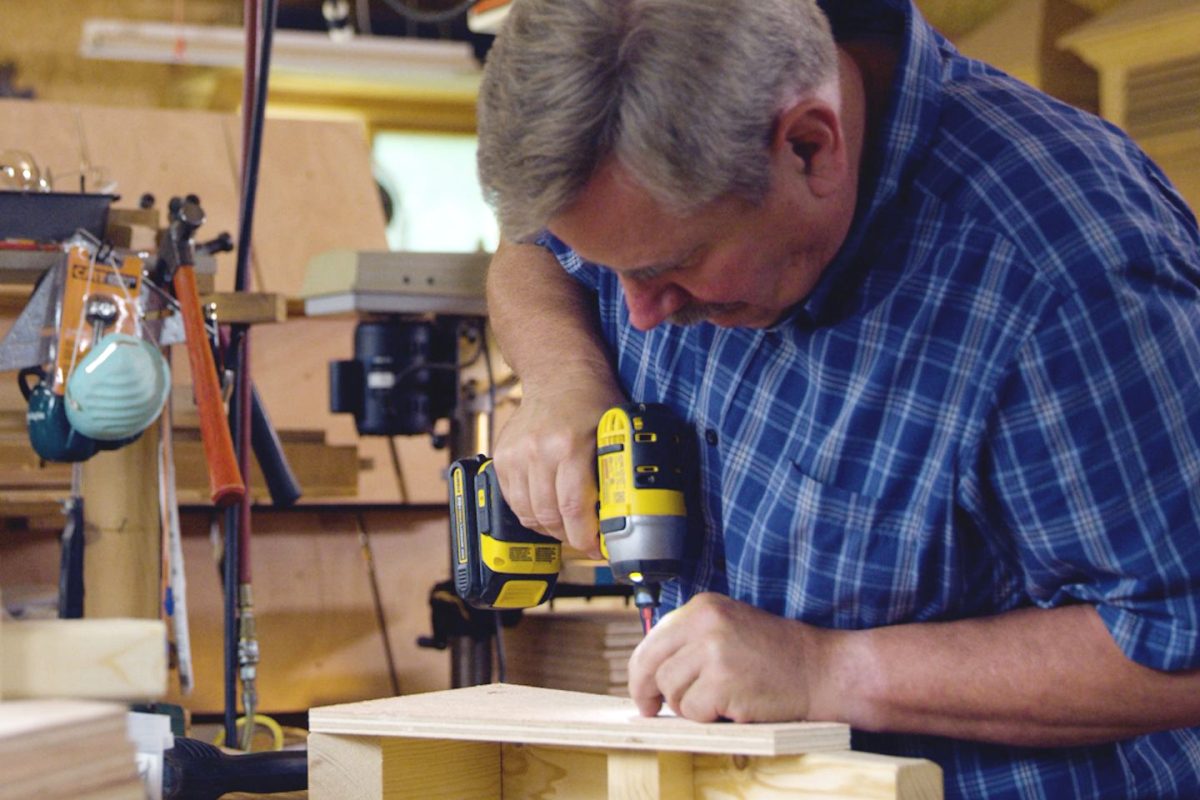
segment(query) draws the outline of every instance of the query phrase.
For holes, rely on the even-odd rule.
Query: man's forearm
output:
[[[827,637],[823,674],[810,697],[810,716],[815,719],[840,719],[862,729],[914,732],[1030,746],[1078,745],[1119,739],[1155,730],[1196,725],[1200,720],[1200,671],[1169,673],[1149,669],[1128,660],[1115,644],[1093,606],[1076,606],[1050,610],[1028,609],[986,618],[954,622],[912,624],[855,632],[821,631],[817,637]]]
[[[586,290],[565,273],[552,254],[539,246],[502,242],[489,267],[487,285],[489,319],[505,359],[518,375],[526,392],[567,379],[609,382],[615,388],[611,367],[597,329],[595,310]]]

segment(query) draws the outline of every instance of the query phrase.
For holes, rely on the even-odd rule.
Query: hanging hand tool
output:
[[[200,421],[201,437],[208,466],[212,502],[219,507],[225,507],[244,499],[246,490],[235,453],[221,398],[221,392],[204,324],[194,270],[194,234],[205,219],[204,213],[195,197],[185,199],[173,198],[169,206],[169,224],[163,253],[167,263],[168,277],[172,280],[184,322],[189,363]]]
[[[72,464],[70,497],[64,502],[64,513],[67,518],[61,537],[58,617],[62,619],[78,619],[84,617],[84,553],[85,522],[82,489],[82,464],[77,462]]]
[[[195,688],[189,626],[186,579],[182,541],[182,534],[176,486],[173,413],[169,402],[160,418],[160,437],[158,458],[159,502],[164,542],[163,605],[172,629],[181,692],[186,696]]]
[[[624,404],[607,410],[597,427],[597,460],[600,502],[599,515],[601,548],[617,581],[630,586],[647,631],[659,601],[659,585],[679,575],[686,540],[685,463],[686,428],[664,404]],[[450,523],[456,593],[465,601],[479,608],[506,609],[534,607],[552,597],[561,563],[561,542],[523,527],[502,497],[490,458],[480,456],[456,460],[449,469]]]

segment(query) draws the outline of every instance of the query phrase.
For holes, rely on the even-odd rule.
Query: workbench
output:
[[[840,724],[803,722],[766,724],[699,723],[667,715],[641,718],[631,700],[604,695],[498,684],[311,709],[309,717],[309,796],[311,800],[498,800],[522,798],[588,800],[673,800],[799,798],[878,800],[939,800],[943,795],[941,769],[932,762],[849,751],[849,727]]]

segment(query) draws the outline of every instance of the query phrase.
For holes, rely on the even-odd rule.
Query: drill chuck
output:
[[[687,528],[685,517],[673,515],[633,515],[602,521],[601,527],[608,559],[615,580],[635,586],[646,583],[662,583],[679,575]]]

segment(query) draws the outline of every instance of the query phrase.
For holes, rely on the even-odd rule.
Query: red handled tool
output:
[[[170,201],[166,256],[185,329],[188,359],[199,418],[201,438],[208,467],[212,502],[219,507],[225,507],[244,500],[246,490],[233,445],[227,418],[224,409],[214,361],[205,327],[194,270],[195,256],[194,233],[204,221],[205,215],[195,197],[184,199],[174,198]]]

